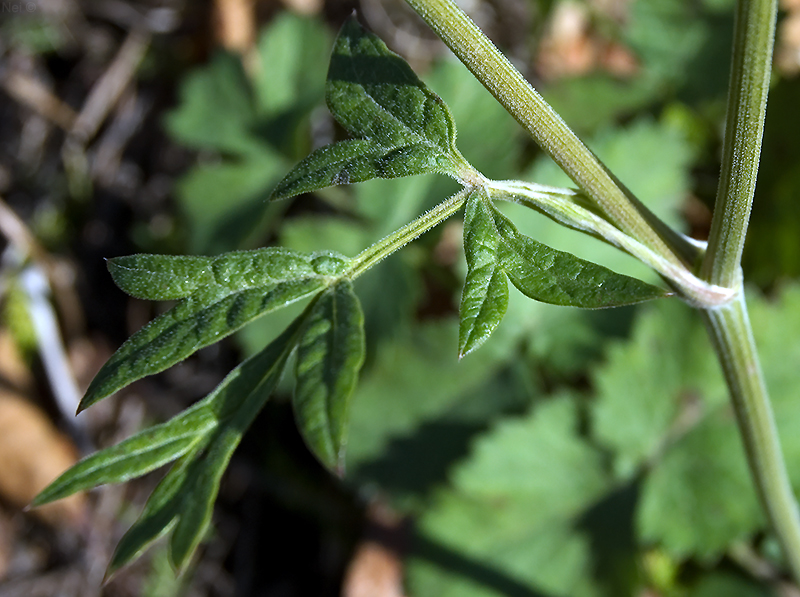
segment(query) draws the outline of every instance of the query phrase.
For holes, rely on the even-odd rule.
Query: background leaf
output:
[[[260,245],[287,207],[279,204],[264,209],[264,203],[276,183],[293,162],[308,154],[310,148],[308,115],[323,100],[325,68],[330,54],[330,32],[317,20],[281,13],[263,32],[258,41],[258,68],[247,76],[239,56],[218,52],[206,67],[197,69],[182,83],[179,106],[167,116],[166,125],[173,137],[193,148],[213,152],[178,181],[177,194],[183,215],[189,225],[190,248],[193,252],[214,253]]]
[[[443,492],[420,522],[420,532],[428,539],[489,567],[498,581],[521,583],[535,595],[592,595],[587,539],[573,529],[574,517],[594,502],[608,487],[600,455],[575,435],[577,422],[575,406],[567,396],[561,396],[539,407],[522,419],[503,423],[476,444],[472,459],[457,469],[453,478],[454,490]],[[502,582],[484,582],[466,567],[458,579],[437,569],[435,561],[415,561],[410,571],[411,590],[419,594],[466,595],[505,595]]]

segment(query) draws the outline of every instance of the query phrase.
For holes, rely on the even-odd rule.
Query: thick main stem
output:
[[[701,277],[710,283],[738,290],[739,299],[727,306],[703,311],[705,321],[725,374],[752,474],[763,506],[784,550],[784,554],[796,580],[800,581],[800,515],[784,463],[771,405],[758,360],[741,287],[741,260],[756,183],[764,125],[778,0],[738,0],[737,6],[725,137],[720,181],[707,251],[700,272]]]
[[[679,265],[693,258],[695,250],[661,222],[643,206],[612,176],[601,162],[580,140],[553,109],[459,7],[451,0],[407,0],[408,4],[420,15],[485,87],[532,136],[538,143],[620,230],[638,240],[667,260]]]
[[[708,246],[700,276],[714,284],[729,287],[736,285],[755,188],[759,163],[772,61],[772,53],[777,12],[777,0],[739,0],[737,4],[726,125],[721,172]]]
[[[743,294],[739,293],[738,299],[723,307],[702,311],[715,350],[719,357],[730,392],[738,424],[755,484],[769,520],[782,545],[785,557],[796,579],[800,579],[800,514],[787,474],[772,410],[755,346]]]

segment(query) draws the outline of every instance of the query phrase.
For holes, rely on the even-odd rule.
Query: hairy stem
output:
[[[587,148],[558,115],[471,20],[452,0],[407,0],[408,4],[419,14],[486,88],[533,137],[538,143],[620,230],[638,240],[665,259],[681,266],[686,262],[690,263],[697,253],[696,249],[659,220],[634,198],[631,193],[614,178],[596,156]]]
[[[345,275],[352,280],[391,254],[453,215],[463,206],[474,187],[466,187],[421,216],[366,249],[354,258],[352,266]]]
[[[701,277],[714,284],[732,288],[737,282],[739,270],[755,187],[760,155],[771,66],[777,7],[777,0],[740,0],[737,4],[726,126],[720,179],[707,251],[702,265]]]
[[[753,477],[762,503],[770,522],[782,545],[785,557],[796,580],[800,578],[800,516],[795,498],[788,478],[770,402],[754,343],[743,293],[739,293],[738,299],[723,307],[702,311],[715,350],[720,360],[731,396],[738,424]]]
[[[727,306],[702,312],[726,378],[753,477],[762,503],[783,548],[786,559],[796,580],[800,580],[800,516],[785,466],[768,394],[760,368],[741,287],[741,259],[756,183],[761,147],[771,66],[777,8],[777,0],[739,0],[737,4],[725,139],[720,180],[707,251],[699,275],[709,283],[737,290],[739,299]]]

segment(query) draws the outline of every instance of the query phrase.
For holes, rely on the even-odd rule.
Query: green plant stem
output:
[[[702,312],[726,378],[750,467],[762,504],[781,543],[785,557],[796,580],[800,582],[800,515],[784,463],[773,413],[754,344],[741,284],[741,260],[757,177],[771,67],[777,7],[777,0],[738,0],[736,10],[733,53],[721,174],[707,251],[699,275],[709,283],[737,290],[738,299],[727,306]]]
[[[739,293],[738,298],[724,307],[702,311],[713,344],[721,363],[730,392],[738,424],[752,474],[763,506],[783,548],[785,557],[796,580],[800,579],[800,515],[785,466],[772,410],[755,346],[743,293]]]
[[[467,198],[474,188],[470,186],[465,188],[414,220],[366,249],[354,258],[351,267],[345,274],[350,280],[354,279],[385,258],[429,230],[441,223],[462,208]]]
[[[714,284],[732,288],[738,281],[738,275],[757,177],[772,60],[772,52],[777,11],[777,0],[738,0],[736,12],[732,64],[728,98],[727,119],[720,179],[707,251],[701,269],[701,277]]]
[[[681,237],[660,221],[642,205],[614,178],[600,161],[580,140],[553,109],[525,79],[461,9],[451,0],[407,0],[408,4],[420,15],[476,77],[618,228],[630,236],[637,239],[668,261],[681,265],[694,259],[697,253],[696,248],[685,242]]]

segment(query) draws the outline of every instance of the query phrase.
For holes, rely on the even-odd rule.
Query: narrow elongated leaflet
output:
[[[354,18],[345,23],[336,40],[329,68],[326,89],[326,100],[332,115],[355,139],[326,146],[315,151],[291,171],[278,185],[271,196],[276,200],[334,185],[358,182],[374,178],[393,178],[426,173],[442,173],[456,176],[472,170],[455,147],[456,127],[449,110],[441,98],[426,87],[402,58],[389,50],[380,39],[362,28]]]
[[[33,500],[31,506],[36,507],[62,498],[78,492],[106,484],[119,483],[141,476],[184,455],[202,440],[203,436],[216,426],[217,420],[207,405],[207,401],[203,401],[165,423],[148,428],[116,445],[97,452],[80,461],[55,480]]]
[[[170,310],[152,321],[128,339],[103,367],[92,382],[80,405],[80,411],[136,380],[169,368],[198,350],[222,339],[254,319],[319,291],[346,268],[348,259],[331,252],[307,254],[280,248],[268,248],[259,250],[228,253],[212,259],[202,258],[193,262],[166,256],[135,256],[109,262],[124,290],[150,297],[164,296],[164,279],[169,280],[169,292],[191,291]],[[179,282],[177,272],[196,272],[198,285]]]
[[[467,200],[464,225],[464,243],[468,269],[460,305],[459,356],[462,357],[482,344],[492,333],[504,316],[508,305],[508,279],[526,296],[539,301],[553,304],[586,308],[602,308],[626,305],[666,296],[665,291],[642,281],[616,273],[604,267],[580,259],[573,255],[553,249],[519,233],[512,223],[495,208],[484,189],[475,189]]]
[[[423,145],[406,145],[398,147],[385,147],[370,139],[355,139],[341,142],[323,147],[315,151],[302,161],[281,181],[272,194],[272,199],[284,199],[330,186],[361,182],[375,178],[395,178],[417,174],[444,172],[450,167],[450,159]]]
[[[116,285],[130,295],[144,300],[174,300],[189,296],[199,288],[214,282],[210,266],[214,259],[203,256],[175,256],[140,254],[111,259],[107,261],[107,267]]]
[[[500,264],[513,284],[525,295],[539,301],[553,304],[586,308],[604,308],[633,304],[669,295],[666,291],[637,279],[614,272],[604,267],[578,258],[572,254],[556,250],[521,234],[511,222],[492,206],[491,213],[497,233],[502,240],[499,253]]]
[[[298,348],[297,361],[297,383],[293,403],[298,426],[306,442],[317,457],[327,466],[341,475],[344,470],[344,460],[350,400],[365,353],[364,340],[363,315],[360,304],[349,280],[343,280],[328,290],[319,299],[310,316]]]
[[[220,480],[234,451],[246,430],[263,407],[279,380],[289,355],[295,347],[308,314],[308,309],[280,336],[259,353],[248,359],[232,371],[200,405],[212,416],[215,424],[201,433],[198,440],[176,463],[152,493],[140,517],[123,537],[118,546],[107,571],[109,575],[134,559],[153,541],[172,528],[173,532],[170,544],[170,558],[177,570],[184,568],[203,536],[210,522]]]
[[[459,340],[459,358],[464,356],[482,344],[500,323],[508,307],[508,288],[507,277],[500,264],[499,255],[502,240],[496,233],[491,212],[492,208],[484,190],[477,190],[472,193],[467,201],[464,222],[464,247],[468,269],[462,294],[460,309]]]

